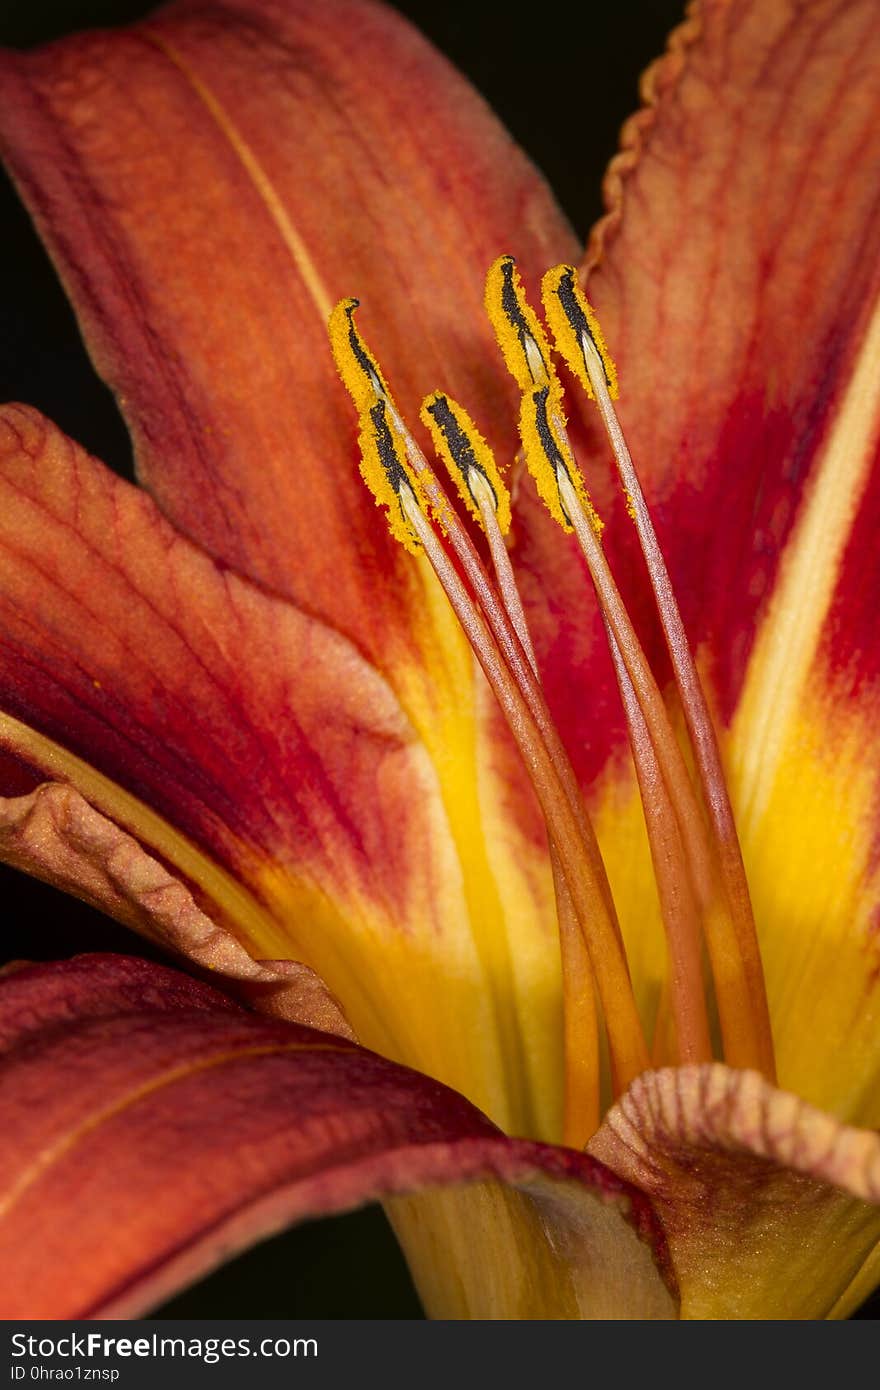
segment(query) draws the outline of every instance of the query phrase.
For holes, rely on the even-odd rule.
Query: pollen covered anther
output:
[[[405,445],[390,419],[386,401],[380,398],[362,417],[359,438],[361,454],[360,471],[378,505],[385,507],[390,532],[411,554],[418,554],[421,546],[408,521],[402,499],[405,490],[423,510],[426,505],[419,483],[406,462]]]
[[[408,489],[419,507],[426,508],[427,502],[423,486],[410,462],[408,444],[401,418],[378,364],[362,339],[354,323],[354,312],[358,305],[357,299],[348,298],[339,302],[331,315],[328,326],[333,354],[341,379],[357,407],[359,418],[360,472],[378,505],[385,508],[391,533],[411,554],[418,554],[421,546],[408,521],[401,500],[404,489]]]
[[[359,416],[366,414],[376,399],[383,398],[390,402],[391,396],[379,366],[361,338],[354,321],[354,314],[360,302],[357,298],[346,298],[337,304],[331,314],[328,325],[331,347],[337,368],[343,383],[354,401]]]
[[[563,501],[564,482],[573,490],[597,535],[601,533],[603,524],[594,508],[569,445],[558,383],[554,380],[543,387],[526,393],[521,400],[519,427],[526,462],[541,498],[554,518],[566,532],[573,530],[571,517]]]
[[[591,399],[595,399],[594,376],[598,368],[604,376],[606,388],[611,399],[618,398],[617,370],[606,345],[598,319],[580,287],[576,268],[563,264],[550,269],[542,278],[542,296],[546,317],[558,351]]]
[[[430,430],[436,451],[443,461],[464,502],[474,519],[482,524],[481,500],[486,494],[479,489],[481,483],[491,496],[491,502],[500,531],[506,535],[511,521],[510,498],[491,449],[465,409],[442,392],[436,392],[424,400],[421,411],[421,419]]]
[[[503,255],[495,261],[487,273],[485,293],[486,309],[508,369],[522,392],[547,384],[553,375],[549,344],[540,322],[528,303],[514,259]]]

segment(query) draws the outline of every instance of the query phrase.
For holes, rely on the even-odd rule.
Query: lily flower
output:
[[[0,854],[92,903],[169,950],[193,975],[119,955],[13,968],[0,985],[4,1080],[0,1213],[4,1317],[133,1316],[243,1246],[296,1219],[383,1198],[429,1315],[454,1318],[845,1317],[880,1280],[880,974],[877,956],[876,626],[880,323],[876,245],[879,14],[873,0],[700,0],[650,72],[605,184],[608,211],[583,254],[545,184],[467,84],[398,15],[364,0],[178,0],[133,29],[75,37],[0,61],[0,144],[74,304],[90,352],[129,421],[140,487],[122,481],[26,404],[0,410]]]

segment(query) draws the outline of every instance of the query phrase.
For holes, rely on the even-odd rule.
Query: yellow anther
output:
[[[570,448],[560,401],[560,391],[551,384],[524,394],[521,405],[519,427],[527,466],[535,481],[538,492],[551,514],[566,531],[571,532],[573,527],[560,495],[561,480],[567,479],[597,534],[601,533],[603,524],[595,511]]]
[[[591,399],[596,399],[591,372],[601,371],[604,376],[610,398],[617,399],[618,385],[616,368],[608,350],[596,316],[579,285],[577,271],[569,265],[559,265],[548,271],[542,279],[542,296],[546,317],[558,350]]]
[[[385,508],[391,533],[410,553],[417,554],[421,547],[405,516],[401,501],[402,489],[409,489],[420,507],[426,508],[425,493],[409,460],[405,428],[378,364],[361,337],[354,323],[354,312],[358,305],[357,299],[345,299],[338,303],[332,313],[328,325],[333,355],[343,383],[353,399],[359,416],[360,471],[377,504]]]
[[[525,392],[555,379],[548,342],[542,326],[527,301],[514,260],[509,256],[502,256],[492,264],[487,275],[485,297],[486,309],[508,368],[521,390]]]
[[[422,403],[421,418],[431,432],[436,451],[443,461],[471,515],[480,523],[481,517],[479,503],[474,494],[477,478],[481,477],[491,491],[498,525],[504,535],[510,527],[511,514],[509,493],[502,479],[491,449],[464,408],[443,393],[435,392]]]
[[[367,348],[354,323],[354,312],[360,304],[356,298],[340,300],[330,315],[328,328],[333,356],[342,381],[355,403],[359,416],[366,414],[377,399],[385,399],[393,405],[392,415],[398,414],[378,363]]]
[[[421,547],[406,517],[400,496],[405,489],[414,496],[418,505],[425,511],[426,503],[422,488],[407,460],[405,443],[394,423],[385,400],[380,398],[361,416],[359,441],[361,453],[360,471],[378,506],[385,507],[390,532],[411,554],[418,554]]]

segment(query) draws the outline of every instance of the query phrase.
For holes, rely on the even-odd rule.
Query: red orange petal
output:
[[[126,788],[246,883],[259,873],[260,860],[282,863],[333,858],[336,877],[389,872],[401,882],[407,867],[375,818],[380,809],[374,791],[383,764],[385,794],[402,791],[414,736],[384,683],[339,635],[225,571],[173,531],[147,495],[116,478],[33,412],[10,406],[0,419],[0,555],[0,608],[3,636],[0,648],[0,708]],[[21,751],[24,734],[10,726],[3,735],[4,747]],[[359,765],[369,785],[356,792]],[[34,748],[21,755],[40,763]]]
[[[420,598],[412,567],[391,544],[356,473],[356,423],[330,361],[325,322],[335,299],[354,293],[364,301],[363,327],[386,366],[399,402],[415,423],[423,396],[440,384],[462,397],[510,457],[516,444],[513,405],[482,309],[482,276],[501,245],[521,255],[535,274],[546,260],[575,252],[573,240],[545,185],[469,86],[393,10],[349,0],[250,0],[232,7],[181,2],[125,32],[78,36],[31,55],[5,55],[0,66],[2,147],[78,308],[92,353],[132,424],[140,476],[175,523],[228,563],[294,598],[356,640],[386,668],[409,639],[410,609]]]
[[[129,1316],[138,1314],[242,1247],[306,1215],[341,1210],[382,1195],[430,1185],[481,1181],[484,1200],[498,1191],[494,1178],[534,1190],[534,1197],[511,1195],[507,1216],[527,1247],[508,1246],[508,1259],[526,1271],[556,1276],[534,1284],[532,1317],[549,1307],[602,1308],[608,1288],[627,1276],[631,1308],[668,1314],[672,1307],[645,1240],[663,1248],[646,1203],[589,1157],[507,1140],[459,1095],[336,1037],[251,1017],[211,990],[162,968],[122,957],[82,957],[68,963],[18,968],[0,982],[0,1055],[7,1120],[0,1141],[0,1248],[3,1252],[0,1303],[6,1318]],[[470,1281],[484,1316],[504,1316],[486,1278]],[[451,1287],[461,1289],[461,1273],[450,1268]],[[553,1224],[554,1244],[544,1236],[541,1221]]]

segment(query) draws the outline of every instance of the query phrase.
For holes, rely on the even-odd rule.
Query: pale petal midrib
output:
[[[288,250],[305,287],[324,323],[330,318],[333,303],[308,248],[291,219],[267,173],[215,94],[193,71],[174,47],[154,32],[146,30],[143,35],[176,66],[208,111],[244,168]]]

